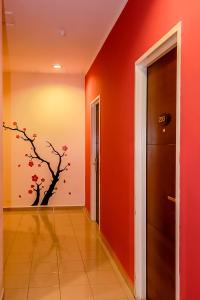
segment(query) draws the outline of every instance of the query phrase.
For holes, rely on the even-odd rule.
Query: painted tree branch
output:
[[[26,133],[25,130],[20,130],[17,125],[15,128],[14,128],[7,126],[4,124],[3,125],[4,128],[9,130],[16,131],[23,134],[26,137],[24,138],[22,137],[23,140],[29,142],[31,144],[33,151],[35,155],[35,158],[39,160],[47,165],[52,175],[52,177],[54,177],[54,173],[51,167],[50,162],[49,162],[41,157],[36,150],[36,147],[34,143],[35,139],[36,138],[31,139]]]
[[[48,147],[51,148],[52,148],[52,150],[54,153],[60,157],[63,157],[65,153],[65,152],[62,154],[59,153],[53,146],[49,141],[47,141]]]
[[[46,164],[51,174],[52,180],[47,190],[44,194],[44,196],[42,200],[40,200],[41,196],[41,187],[42,181],[39,185],[37,182],[38,178],[37,175],[32,176],[32,179],[35,183],[35,188],[32,189],[36,192],[36,198],[32,205],[35,206],[39,205],[41,201],[41,205],[48,205],[50,198],[54,195],[56,187],[57,182],[59,181],[60,175],[63,171],[67,171],[67,166],[71,165],[69,163],[65,168],[60,167],[62,166],[62,160],[66,154],[67,148],[68,150],[67,146],[63,146],[63,152],[62,154],[54,148],[54,146],[49,142],[47,142],[49,148],[51,148],[53,153],[58,156],[58,160],[56,169],[54,171],[52,168],[50,162],[41,156],[38,152],[36,148],[35,142],[36,134],[34,134],[32,139],[26,132],[26,129],[21,130],[18,126],[16,122],[12,123],[15,127],[6,126],[3,122],[3,126],[5,130],[8,130],[15,131],[18,133],[22,134],[22,136],[18,135],[15,137],[20,138],[24,141],[27,142],[31,145],[31,150],[33,151],[34,155],[30,154],[26,154],[26,155],[31,161],[29,162],[29,166],[33,166],[32,160],[39,160],[41,164]],[[32,193],[32,190],[29,190],[30,193]]]

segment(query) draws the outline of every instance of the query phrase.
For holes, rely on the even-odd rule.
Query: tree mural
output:
[[[16,132],[16,138],[24,141],[30,144],[31,153],[24,155],[29,159],[28,166],[33,168],[35,161],[39,162],[38,167],[42,167],[42,164],[46,165],[46,166],[49,171],[51,175],[51,182],[47,189],[44,193],[41,192],[44,187],[45,178],[39,179],[39,176],[35,174],[32,177],[32,183],[31,187],[28,191],[29,194],[35,193],[36,196],[32,206],[39,206],[37,205],[47,206],[51,197],[55,194],[57,188],[56,186],[59,180],[62,173],[69,170],[70,163],[68,162],[64,164],[64,160],[67,155],[68,148],[65,144],[62,148],[62,153],[56,150],[51,143],[47,141],[47,145],[50,149],[52,153],[57,156],[58,160],[55,168],[52,167],[50,161],[42,157],[39,153],[36,146],[35,141],[38,135],[34,134],[31,138],[27,133],[26,128],[20,129],[18,126],[17,122],[13,122],[13,127],[7,126],[4,121],[3,126],[4,129]],[[17,167],[21,167],[20,163]],[[18,196],[21,198],[21,195]],[[66,182],[64,179],[64,183]]]

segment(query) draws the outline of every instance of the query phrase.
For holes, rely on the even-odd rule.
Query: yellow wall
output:
[[[6,135],[4,136],[3,147],[3,160],[4,164],[3,183],[3,191],[4,199],[5,199],[11,200],[11,180],[10,182],[11,174],[11,142],[10,135]],[[3,97],[4,101],[3,110],[4,122],[9,123],[11,119],[11,109],[10,88],[10,73],[4,73],[3,76]]]
[[[67,173],[63,175],[58,185],[58,189],[49,204],[54,206],[77,205],[84,205],[84,143],[84,80],[82,76],[58,74],[10,73],[12,74],[4,73],[4,121],[11,126],[13,121],[17,121],[22,128],[26,127],[29,134],[37,133],[37,145],[39,152],[55,166],[57,159],[46,146],[46,141],[50,141],[60,151],[63,145],[67,145],[69,148],[67,160],[71,163],[71,167]],[[4,132],[4,207],[21,207],[30,206],[34,200],[34,195],[29,195],[28,190],[31,184],[31,176],[35,174],[46,179],[45,186],[49,183],[51,179],[49,172],[45,167],[39,168],[34,166],[33,168],[28,167],[28,160],[25,156],[25,153],[30,153],[30,148],[28,144],[22,140],[16,139],[16,133],[7,131]],[[21,167],[17,167],[20,163]]]

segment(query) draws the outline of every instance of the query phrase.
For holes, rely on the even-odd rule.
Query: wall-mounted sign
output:
[[[171,115],[168,113],[162,113],[158,118],[158,122],[160,126],[166,126],[170,123],[171,119]]]

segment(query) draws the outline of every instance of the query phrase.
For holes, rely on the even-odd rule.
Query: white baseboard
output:
[[[10,210],[15,209],[28,209],[32,210],[39,209],[57,209],[61,208],[60,209],[64,208],[68,209],[66,208],[82,208],[86,207],[83,205],[59,205],[55,206],[55,205],[53,206],[49,205],[47,206],[4,206],[3,209],[7,210],[12,209]]]
[[[115,255],[113,251],[110,247],[107,241],[101,232],[99,232],[99,240],[105,252],[109,258],[113,268],[118,275],[118,276],[126,291],[127,296],[131,299],[135,296],[134,293],[134,288],[128,279],[128,278],[125,274],[124,270],[121,264]]]

